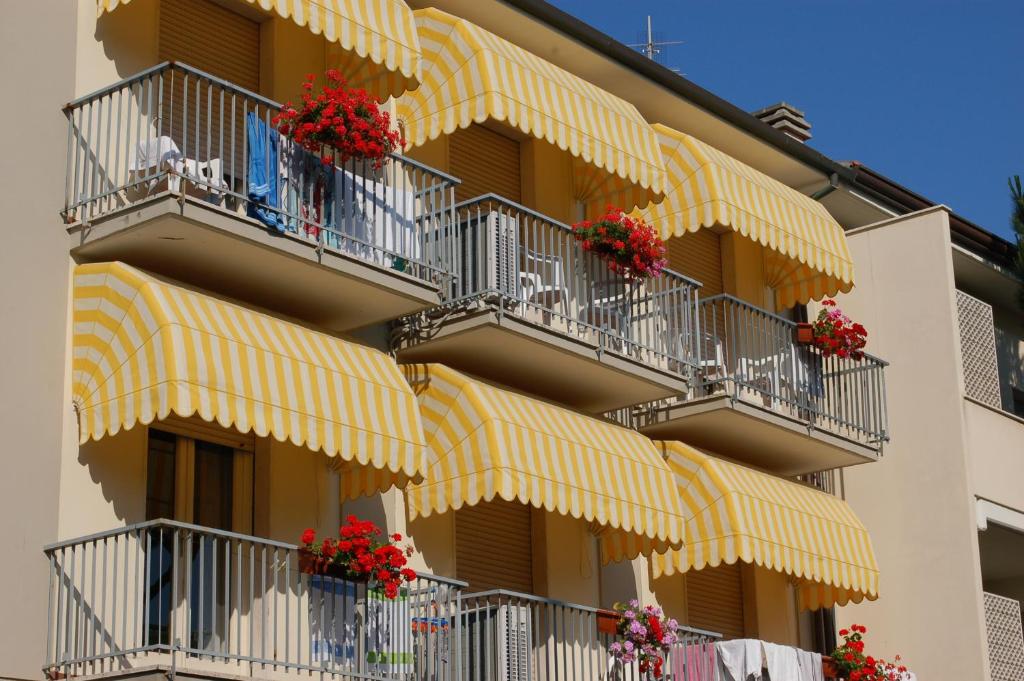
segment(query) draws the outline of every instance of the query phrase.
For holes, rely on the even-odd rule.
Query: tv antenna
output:
[[[646,18],[646,41],[629,46],[640,51],[648,58],[654,61],[658,61],[657,57],[660,55],[665,47],[684,44],[684,41],[672,40],[656,40],[653,30],[652,23],[652,18],[649,14]],[[678,72],[678,69],[669,67],[674,71]]]

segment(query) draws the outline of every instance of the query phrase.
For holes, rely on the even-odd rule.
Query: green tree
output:
[[[1024,189],[1022,185],[1021,177],[1017,175],[1008,180],[1012,204],[1012,209],[1010,221],[1016,237],[1017,252],[1015,259],[1015,268],[1019,278],[1024,279]],[[1021,287],[1019,300],[1021,307],[1024,308],[1024,287]]]

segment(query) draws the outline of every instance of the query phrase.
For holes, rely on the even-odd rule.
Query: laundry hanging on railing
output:
[[[421,250],[415,219],[416,213],[414,193],[384,182],[372,179],[346,169],[335,168],[332,193],[334,208],[330,223],[333,227],[327,234],[328,245],[353,253],[365,260],[396,269],[404,269],[403,261],[421,259]]]
[[[280,211],[280,187],[281,183],[279,163],[279,134],[257,116],[255,112],[247,113],[248,175],[247,197],[248,196],[247,214],[271,227],[283,232],[286,227]]]
[[[820,654],[800,650],[789,646],[779,645],[755,639],[735,639],[727,641],[720,641],[714,644],[716,661],[713,681],[823,681],[822,658]],[[684,681],[691,681],[691,677],[704,680],[700,677],[686,676]],[[712,677],[708,677],[708,681],[712,681]]]
[[[382,588],[372,588],[367,590],[366,603],[366,658],[368,671],[386,675],[403,675],[412,673],[414,668],[412,618],[410,608],[408,589],[401,589],[398,596],[393,599],[387,599]]]

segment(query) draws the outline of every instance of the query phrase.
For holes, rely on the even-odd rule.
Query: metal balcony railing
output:
[[[446,232],[438,227],[450,214],[457,179],[402,156],[392,154],[379,169],[364,160],[324,163],[320,154],[310,153],[277,132],[272,122],[280,104],[183,64],[166,62],[66,105],[68,123],[66,197],[63,213],[67,222],[89,222],[163,193],[188,197],[255,220],[257,224],[313,242],[317,247],[332,250],[445,287],[450,270],[450,244],[438,239]]]
[[[617,353],[648,365],[688,376],[693,365],[688,342],[692,327],[698,283],[671,271],[643,282],[632,282],[610,271],[605,261],[582,249],[569,226],[496,195],[487,195],[456,204],[452,223],[455,241],[454,284],[444,303],[451,308],[480,301],[493,305],[501,314],[516,317],[574,337],[590,340],[603,351]]]
[[[462,681],[587,681],[613,678],[628,681],[654,678],[651,674],[641,674],[636,663],[614,669],[615,663],[608,646],[617,639],[615,628],[617,617],[614,613],[525,594],[496,590],[462,596],[461,661]],[[685,681],[713,678],[714,674],[713,642],[721,637],[714,633],[682,627],[680,639],[667,657],[664,678]]]
[[[695,397],[724,392],[797,419],[815,428],[831,432],[879,448],[888,437],[884,373],[887,363],[866,353],[862,359],[825,357],[818,348],[795,343],[795,323],[731,296],[719,295],[700,301],[697,314],[699,326],[694,351],[699,371]]]
[[[795,475],[794,480],[828,494],[842,498],[845,498],[845,492],[843,486],[842,469],[831,469],[822,471]]]
[[[165,520],[157,520],[59,543],[44,548],[50,568],[46,670],[52,678],[92,675],[163,661],[173,667],[221,662],[223,671],[237,675],[310,672],[345,679],[443,681],[456,678],[450,649],[452,625],[457,619],[459,582],[420,573],[393,602],[385,599],[365,584],[300,573],[297,546]]]
[[[50,572],[45,671],[51,679],[98,675],[142,667],[160,666],[200,674],[272,678],[309,677],[371,681],[588,681],[606,678],[612,662],[609,646],[615,639],[615,613],[520,593],[495,591],[463,595],[464,583],[421,573],[394,601],[385,600],[368,584],[301,573],[297,546],[173,521],[155,520],[45,546]],[[681,681],[709,678],[717,634],[683,627],[681,638],[666,660],[669,677]],[[626,681],[647,679],[635,665],[617,669],[617,677]]]

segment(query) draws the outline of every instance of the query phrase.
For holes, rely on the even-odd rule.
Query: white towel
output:
[[[778,645],[768,642],[763,642],[765,664],[771,681],[799,681],[800,670],[797,651],[794,647]]]
[[[349,246],[350,250],[356,250],[361,257],[380,262],[391,259],[384,252],[392,253],[404,259],[420,259],[420,242],[415,220],[415,195],[411,192],[358,176],[346,170],[335,172],[336,231],[359,240],[369,247]]]
[[[799,665],[799,681],[824,681],[822,663],[820,654],[802,650],[798,650],[797,653]]]
[[[715,644],[718,672],[716,681],[758,681],[762,680],[763,658],[761,641],[752,639],[736,639],[727,641],[722,641]]]

